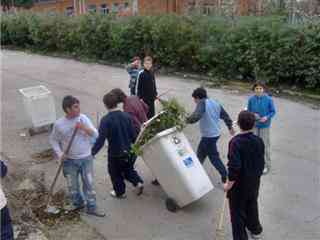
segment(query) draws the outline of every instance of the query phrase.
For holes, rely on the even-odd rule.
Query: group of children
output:
[[[127,70],[130,76],[129,87],[131,95],[137,95],[143,102],[147,104],[149,108],[147,115],[148,119],[152,118],[155,114],[155,101],[158,95],[157,90],[155,78],[152,68],[153,60],[150,56],[145,56],[143,64],[144,68],[141,68],[141,59],[137,56],[133,58],[133,62],[128,65]]]
[[[131,76],[129,86],[131,96],[127,96],[120,88],[110,90],[103,98],[103,102],[109,112],[101,119],[98,131],[93,125],[88,117],[80,113],[80,101],[72,96],[67,96],[63,99],[62,107],[66,115],[55,123],[50,138],[51,143],[58,156],[63,157],[65,147],[70,139],[74,128],[78,128],[78,132],[72,145],[71,149],[63,163],[63,173],[66,178],[71,199],[74,207],[78,209],[86,207],[87,213],[100,217],[105,217],[105,213],[99,210],[96,205],[96,199],[93,180],[93,158],[101,149],[108,140],[108,171],[113,187],[110,196],[117,198],[125,198],[126,187],[125,180],[129,181],[135,188],[137,195],[142,195],[144,187],[143,181],[134,167],[136,157],[131,152],[131,146],[135,141],[143,123],[155,115],[154,103],[157,98],[157,92],[155,80],[152,70],[152,58],[147,56],[144,60],[144,70],[140,66],[140,59],[136,57],[127,69]],[[244,240],[248,239],[246,228],[250,232],[253,238],[257,239],[262,230],[258,215],[258,205],[257,201],[261,175],[268,172],[271,166],[269,148],[269,130],[272,118],[275,114],[272,98],[263,93],[265,87],[260,83],[256,83],[253,88],[256,94],[249,99],[247,110],[240,112],[237,122],[241,130],[239,134],[233,137],[229,144],[227,169],[220,158],[217,145],[221,132],[219,121],[223,120],[228,128],[231,135],[235,134],[232,121],[222,105],[207,96],[205,88],[198,88],[193,91],[192,96],[196,104],[196,110],[185,120],[191,124],[199,121],[201,139],[197,151],[197,156],[202,164],[207,157],[220,174],[222,183],[229,199],[233,236],[234,240]],[[79,177],[81,177],[83,185],[83,194],[80,190]],[[123,109],[119,109],[119,103],[123,103]]]
[[[146,57],[144,61],[144,69],[137,71],[132,70],[131,73],[135,81],[130,83],[131,91],[131,96],[127,96],[120,88],[113,89],[103,97],[103,102],[109,113],[101,119],[98,131],[93,125],[90,119],[85,115],[80,112],[80,102],[75,96],[65,96],[62,102],[62,107],[65,113],[65,116],[57,120],[53,127],[50,137],[50,142],[55,152],[60,159],[63,159],[63,173],[66,179],[70,197],[74,210],[86,208],[86,213],[100,217],[104,217],[106,214],[96,207],[96,193],[94,188],[93,167],[93,160],[95,155],[101,150],[106,140],[108,141],[108,171],[113,187],[110,196],[117,198],[125,198],[125,180],[129,181],[135,187],[137,195],[141,195],[144,187],[142,179],[134,168],[136,157],[131,151],[131,146],[135,141],[140,131],[141,125],[154,115],[154,102],[157,96],[156,86],[154,76],[151,70],[152,64],[152,57]],[[63,151],[68,144],[76,127],[77,132],[73,140],[70,150],[66,157]],[[82,181],[82,193],[80,189],[79,176]],[[118,107],[121,102],[123,105],[123,110]],[[139,66],[135,61],[132,65]]]

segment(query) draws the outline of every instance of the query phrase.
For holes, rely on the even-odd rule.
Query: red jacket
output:
[[[133,95],[134,96],[128,96],[125,100],[123,106],[124,111],[130,114],[133,120],[133,123],[135,128],[137,132],[139,132],[142,124],[148,120],[147,115],[148,109],[148,105],[141,100],[137,96]]]

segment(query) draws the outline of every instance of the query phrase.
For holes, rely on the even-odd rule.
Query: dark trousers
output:
[[[155,114],[155,105],[154,100],[144,100],[144,102],[148,105],[149,109],[148,110],[147,117],[148,119],[152,118]]]
[[[126,187],[124,179],[125,180],[126,180],[133,184],[133,186],[137,186],[138,182],[143,183],[143,181],[134,168],[134,167],[132,163],[129,159],[128,157],[109,157],[108,162],[108,170],[113,186],[114,191],[116,192],[117,196],[119,196],[125,193]]]
[[[130,159],[130,161],[134,167],[136,161],[138,157],[137,155],[133,154],[131,154]]]
[[[136,91],[135,87],[131,87],[130,90],[130,94],[131,96],[136,95]]]
[[[9,210],[7,206],[6,206],[1,209],[1,240],[13,240],[14,238],[12,223]]]
[[[229,204],[230,210],[231,220],[232,226],[233,240],[248,240],[248,236],[246,230],[247,229],[254,234],[260,234],[262,231],[262,227],[259,220],[258,207],[258,197],[260,184],[260,180],[259,176],[254,178],[246,179],[240,179],[233,187],[228,193]],[[240,184],[237,183],[240,182]]]
[[[129,158],[129,160],[132,164],[134,166],[136,161],[138,157],[138,156],[133,153],[130,153]],[[141,130],[140,128],[136,128],[135,131],[136,129],[136,136],[138,136]],[[136,139],[135,140],[136,142]]]
[[[225,167],[223,163],[220,158],[219,153],[217,149],[217,142],[219,138],[220,137],[216,137],[210,138],[202,137],[199,144],[197,151],[197,156],[200,162],[203,164],[207,156],[214,167],[215,167],[221,176],[222,181],[225,182],[227,176],[227,172]]]

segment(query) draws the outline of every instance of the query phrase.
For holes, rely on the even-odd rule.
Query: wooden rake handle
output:
[[[224,196],[223,204],[222,207],[219,220],[218,229],[219,230],[221,230],[223,227],[224,218],[225,214],[225,211],[227,203],[227,193],[225,193]]]
[[[162,111],[160,112],[156,115],[154,116],[144,123],[143,123],[140,131],[135,141],[136,145],[137,144],[143,135],[144,132],[149,125],[156,119],[161,115],[165,113],[165,111]]]
[[[165,95],[171,91],[173,90],[171,88],[169,89],[157,96],[157,99],[159,99],[159,101],[161,97]]]

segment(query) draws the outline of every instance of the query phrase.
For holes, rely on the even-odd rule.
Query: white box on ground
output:
[[[51,93],[45,86],[40,85],[38,86],[31,87],[20,89],[18,90],[23,96],[23,100],[27,114],[28,114],[34,128],[35,127],[40,127],[48,125],[54,123],[56,119],[56,114],[54,101],[53,97]]]
[[[151,169],[153,175],[157,178],[166,194],[176,202],[179,207],[183,207],[199,199],[213,189],[213,186],[208,176],[193,150],[188,140],[183,133],[174,128],[170,128],[157,134],[155,137],[142,147],[142,157],[147,166]]]

